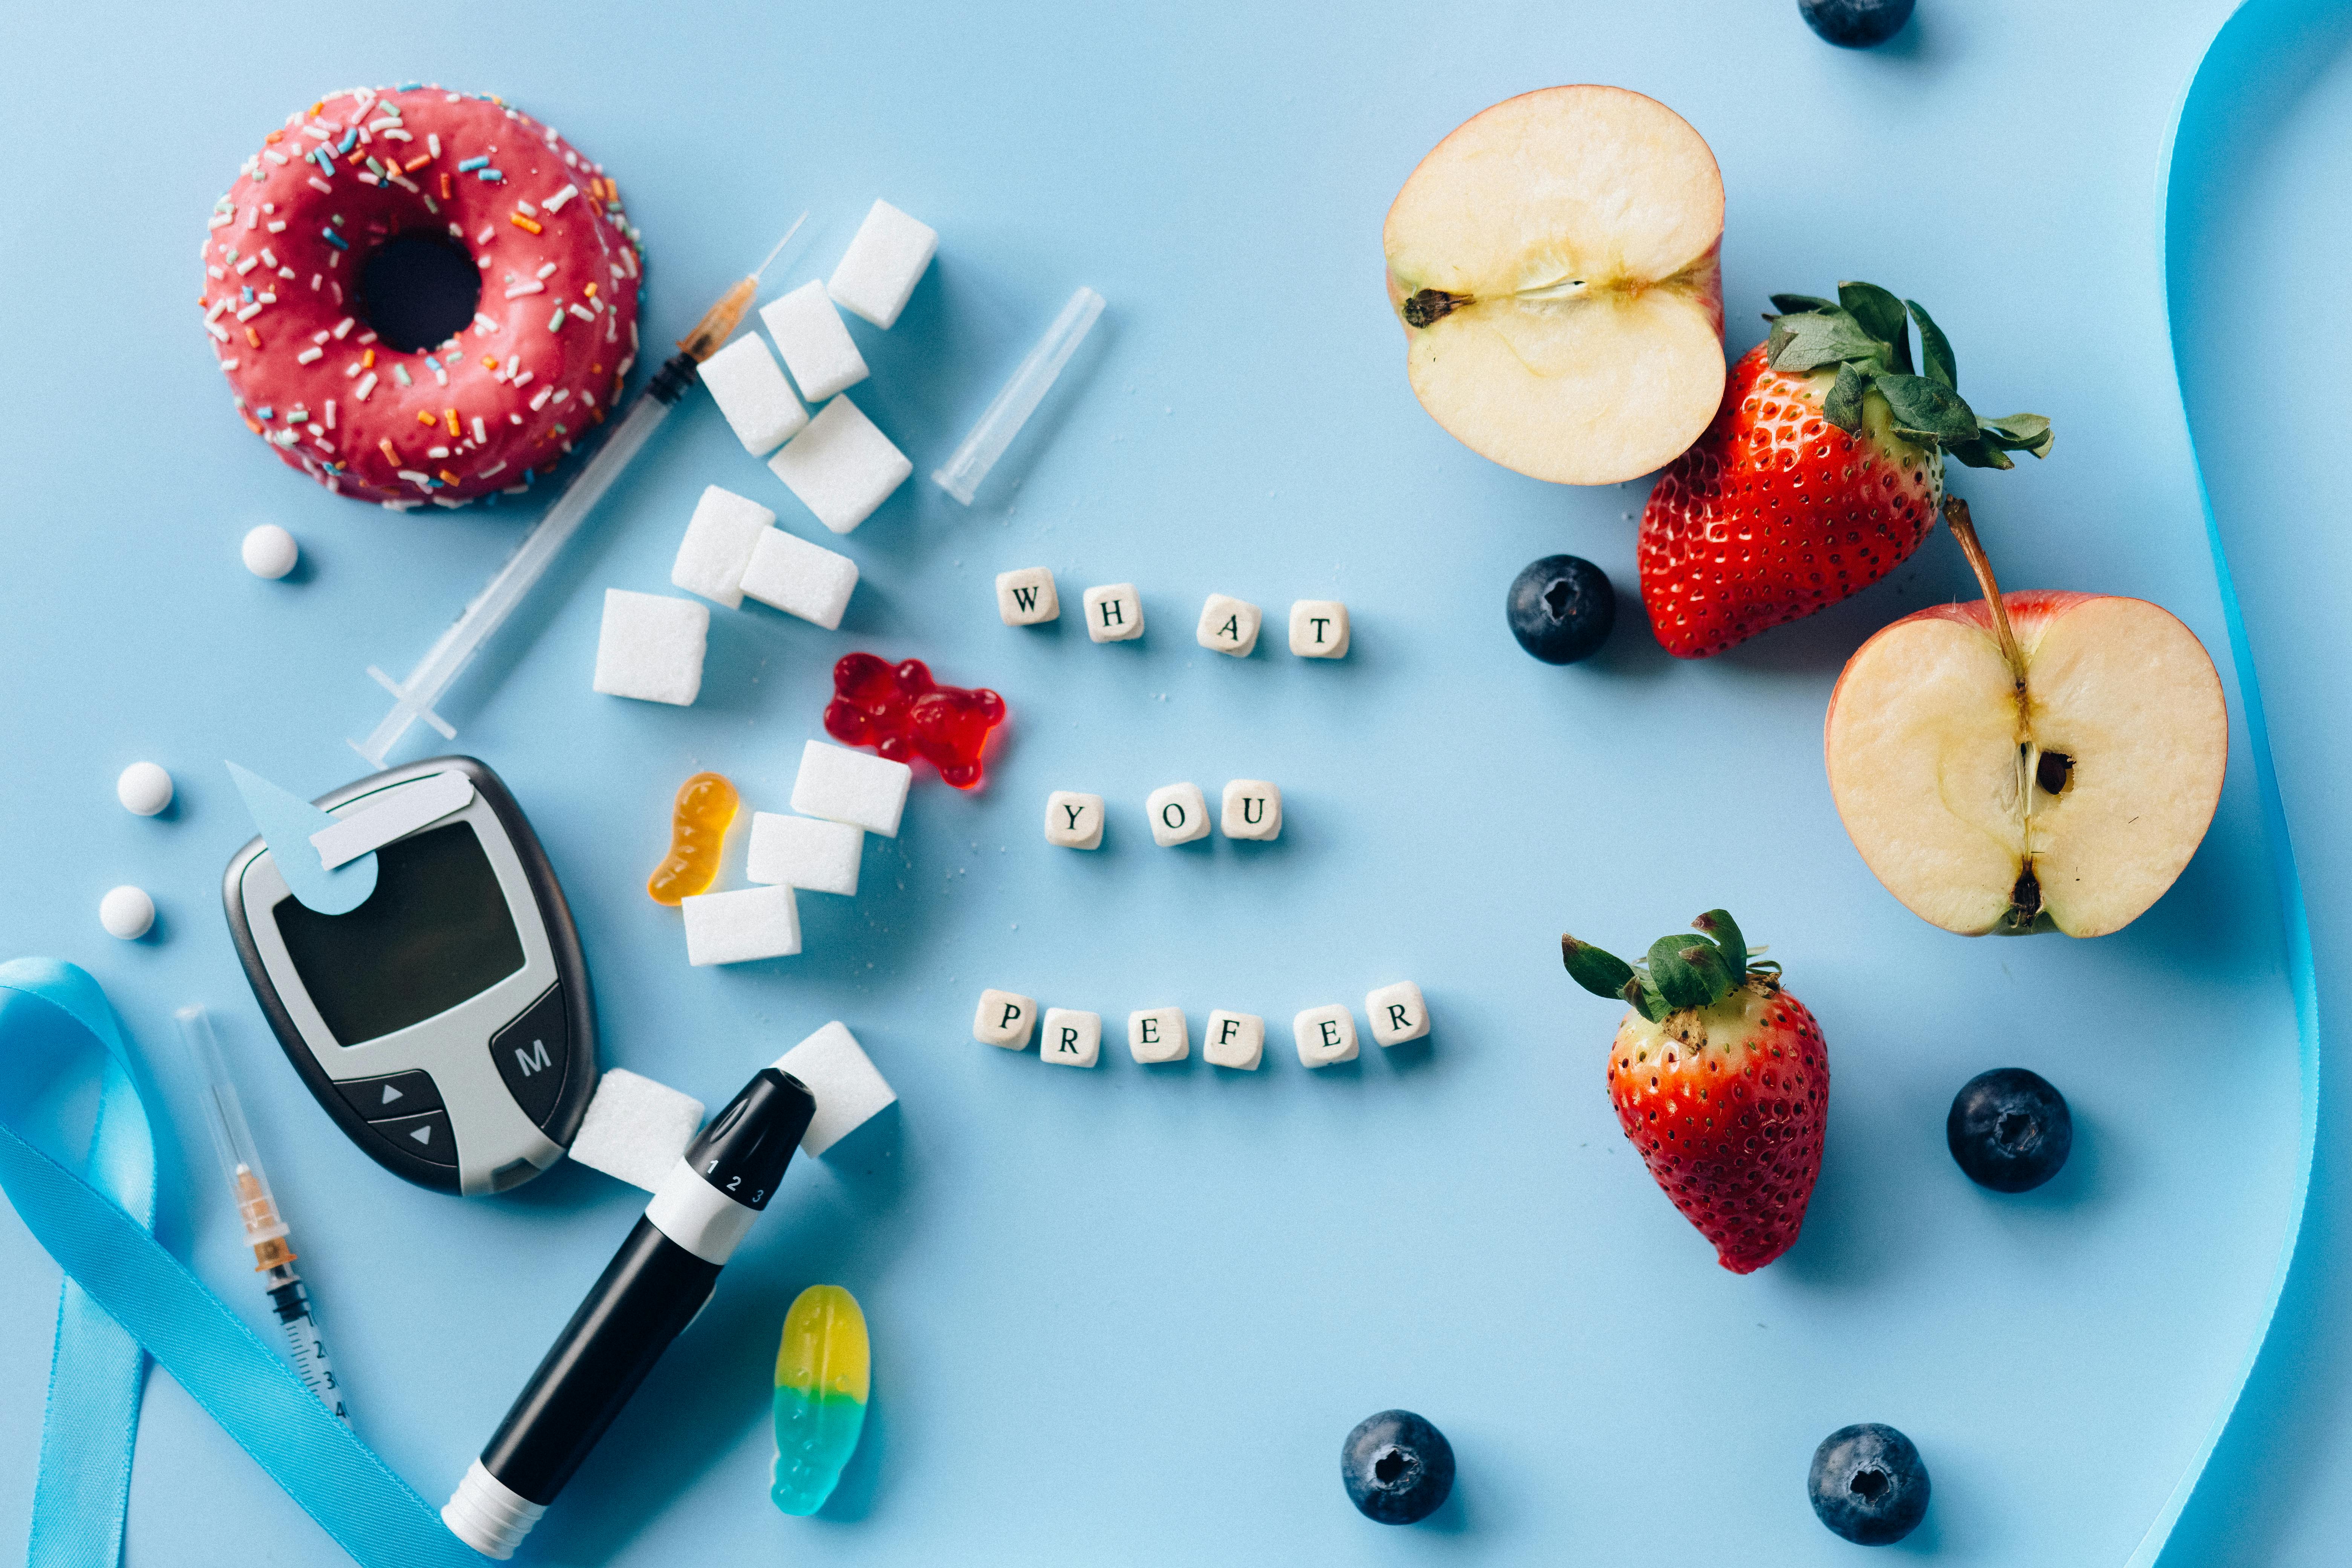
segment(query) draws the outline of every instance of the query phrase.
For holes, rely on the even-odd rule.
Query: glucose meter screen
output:
[[[393,1033],[464,1002],[524,967],[525,954],[497,877],[471,823],[456,822],[379,848],[377,887],[365,901],[343,915],[321,915],[289,897],[277,904],[273,916],[302,982],[336,1041],[348,1047]]]

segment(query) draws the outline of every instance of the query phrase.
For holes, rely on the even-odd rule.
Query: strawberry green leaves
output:
[[[1773,320],[1768,359],[1773,368],[1787,371],[1806,371],[1845,362],[1864,364],[1890,354],[1887,344],[1868,332],[1852,316],[1840,310],[1787,314]]]
[[[1929,377],[1909,374],[1886,374],[1876,377],[1876,387],[1888,403],[1895,433],[1916,445],[1954,447],[1978,438],[1978,420],[1967,404],[1949,387]]]
[[[1696,936],[1664,936],[1651,946],[1640,969],[1571,936],[1562,936],[1563,963],[1570,977],[1584,989],[1601,996],[1625,1001],[1654,1022],[1662,1022],[1674,1012],[1711,1005],[1746,983],[1749,973],[1745,938],[1727,910],[1710,910],[1693,922]]]
[[[2039,458],[2047,455],[2053,438],[2048,419],[2036,415],[2016,415],[1986,421],[1979,417],[1957,392],[1957,363],[1949,342],[1923,308],[1873,284],[1849,281],[1840,284],[1838,301],[1795,294],[1776,294],[1766,360],[1773,370],[1795,373],[1838,367],[1835,382],[1822,398],[1823,417],[1850,435],[1862,432],[1866,395],[1875,391],[1888,405],[1892,433],[1908,443],[1942,451],[1966,466],[1998,469],[2014,467],[2007,453],[2023,450]],[[1919,373],[1915,373],[1909,339],[1915,322],[1920,337]]]
[[[1833,425],[1851,433],[1860,428],[1864,398],[1873,381],[1852,363],[1840,365],[1836,379],[1823,401],[1823,416]]]
[[[1693,929],[1711,936],[1720,949],[1731,973],[1744,976],[1748,970],[1748,951],[1743,933],[1727,910],[1716,908],[1693,921]]]
[[[1917,325],[1921,341],[1921,355],[1925,374],[1948,389],[1957,391],[1956,360],[1948,339],[1918,302],[1906,300],[1908,312]]]
[[[1950,455],[1970,468],[2009,468],[2014,466],[2005,453],[2023,449],[2038,458],[2046,456],[2053,438],[2049,420],[2041,416],[2026,414],[1979,421],[1979,432],[1976,441],[1947,447]]]
[[[1636,1001],[1641,989],[1634,971],[1622,960],[1565,933],[1561,940],[1563,962],[1572,980],[1596,995]]]
[[[1868,335],[1887,344],[1892,352],[1893,369],[1905,374],[1912,370],[1904,304],[1889,292],[1871,283],[1842,282],[1839,287],[1840,308]]]

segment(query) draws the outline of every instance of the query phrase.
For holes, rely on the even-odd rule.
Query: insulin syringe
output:
[[[310,1306],[306,1287],[294,1268],[296,1257],[261,1165],[206,1010],[200,1004],[180,1008],[174,1016],[203,1081],[206,1123],[235,1194],[247,1241],[252,1249],[272,1308],[289,1343],[292,1365],[301,1380],[340,1421],[350,1423],[346,1405]]]
[[[364,740],[349,742],[373,765],[383,768],[391,750],[419,718],[449,740],[457,731],[433,709],[479,649],[517,608],[599,501],[696,381],[698,365],[727,342],[755,299],[759,279],[807,218],[805,211],[757,269],[733,286],[698,321],[633,403],[609,436],[484,587],[413,668],[406,679],[397,681],[376,666],[366,672],[394,698],[391,710]]]

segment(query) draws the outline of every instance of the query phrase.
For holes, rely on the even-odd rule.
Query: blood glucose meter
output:
[[[400,766],[336,790],[315,803],[337,819],[396,800],[401,792],[455,773],[473,786],[468,803],[377,847],[377,885],[364,901],[342,915],[320,915],[294,898],[263,839],[252,839],[229,862],[223,889],[228,922],[253,989],[286,1054],[320,1105],[362,1150],[391,1172],[424,1186],[472,1195],[510,1190],[558,1162],[578,1131],[597,1079],[593,1010],[576,930],[551,866],[514,798],[487,764],[450,755]]]

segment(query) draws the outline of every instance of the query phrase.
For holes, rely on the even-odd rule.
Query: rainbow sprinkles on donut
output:
[[[337,492],[403,510],[425,501],[453,507],[543,476],[617,401],[635,353],[643,254],[613,182],[551,128],[493,98],[415,85],[332,93],[271,132],[216,205],[205,246],[204,322],[241,418],[287,461]],[[473,320],[439,342],[395,346],[372,323],[364,279],[368,261],[394,239],[431,239],[467,256],[481,276]]]

